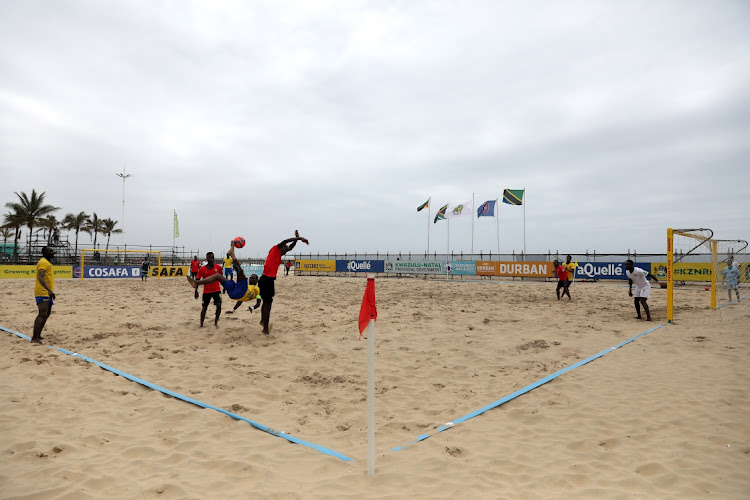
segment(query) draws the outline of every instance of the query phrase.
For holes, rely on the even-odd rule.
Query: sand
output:
[[[392,450],[555,372],[664,323],[666,291],[652,290],[653,324],[637,320],[626,287],[610,283],[575,283],[572,302],[555,300],[553,283],[424,280],[413,278],[376,280],[379,314],[376,330],[376,474],[367,476],[366,381],[367,341],[358,339],[357,316],[366,280],[359,278],[279,276],[270,336],[261,335],[259,311],[221,315],[220,328],[198,328],[200,305],[184,280],[57,280],[58,298],[44,334],[44,343],[77,352],[158,385],[351,457],[350,463],[268,434],[220,413],[177,400],[61,352],[0,331],[0,498],[509,498],[702,498],[743,499],[750,497],[750,300],[712,312],[707,291],[677,289],[678,324],[664,326],[491,411],[396,452]],[[0,325],[30,336],[35,313],[30,280],[1,280]],[[225,298],[225,311],[235,303]]]

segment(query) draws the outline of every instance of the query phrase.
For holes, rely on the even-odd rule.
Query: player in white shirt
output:
[[[659,280],[654,275],[640,268],[634,266],[634,262],[629,259],[625,262],[626,274],[629,280],[629,296],[634,297],[632,287],[634,283],[636,287],[634,303],[637,313],[637,318],[641,320],[641,303],[647,316],[647,321],[651,321],[650,311],[647,302],[650,292],[651,287],[649,279],[653,279],[659,284]]]

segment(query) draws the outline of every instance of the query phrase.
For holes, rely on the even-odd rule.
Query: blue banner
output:
[[[385,264],[383,260],[336,260],[336,272],[363,272],[380,273],[385,272]]]
[[[458,275],[476,275],[476,261],[449,261],[447,268],[449,274]]]
[[[141,278],[141,271],[140,267],[134,266],[84,266],[84,278]]]
[[[625,273],[625,267],[623,262],[589,262],[585,263],[580,263],[576,270],[575,279],[618,280],[626,280],[628,279]],[[635,263],[635,267],[639,267],[647,272],[651,272],[651,263]]]

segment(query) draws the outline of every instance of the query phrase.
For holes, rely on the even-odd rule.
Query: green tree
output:
[[[6,203],[6,207],[11,209],[23,219],[23,224],[29,229],[29,243],[33,234],[33,229],[43,217],[60,209],[54,206],[45,204],[46,192],[38,194],[33,188],[30,198],[25,192],[15,193],[20,201]],[[31,258],[31,243],[28,246],[28,257]]]
[[[3,226],[0,230],[0,235],[3,239],[3,249],[1,253],[3,255],[5,255],[6,248],[7,244],[7,240],[14,234],[12,228],[10,227],[5,227]]]
[[[89,234],[93,234],[94,238],[93,243],[93,248],[96,249],[97,247],[97,235],[100,233],[104,234],[103,219],[100,219],[95,211],[86,224],[85,229]]]
[[[87,224],[89,220],[89,216],[83,212],[79,212],[78,214],[68,213],[63,220],[63,225],[65,229],[75,231],[75,246],[74,255],[78,256],[77,252],[79,231],[87,232]]]
[[[4,215],[3,225],[2,228],[9,228],[15,231],[14,243],[13,256],[13,260],[16,260],[18,257],[18,241],[21,235],[20,228],[24,225],[23,219],[19,213],[12,211]]]
[[[47,245],[51,244],[53,235],[55,230],[59,227],[60,223],[54,215],[49,215],[39,221],[39,225],[44,229],[44,236],[47,241]]]
[[[102,234],[107,236],[106,251],[109,248],[110,238],[113,233],[122,233],[122,229],[115,229],[116,224],[119,222],[111,219],[112,218],[102,219]]]

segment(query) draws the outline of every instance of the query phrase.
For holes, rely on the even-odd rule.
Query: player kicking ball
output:
[[[230,280],[223,274],[215,274],[205,278],[196,280],[188,275],[187,279],[193,288],[197,289],[198,286],[208,284],[217,281],[221,283],[230,298],[241,302],[249,300],[258,296],[258,291],[257,287],[258,277],[253,274],[249,278],[245,276],[243,271],[236,257],[235,253],[236,241],[232,240],[227,255],[231,257],[233,267],[237,273],[237,281]],[[243,242],[242,246],[244,246],[244,239],[236,238]]]
[[[636,287],[635,294],[634,303],[637,313],[637,319],[641,319],[641,305],[643,305],[647,321],[652,321],[647,300],[649,298],[651,286],[649,280],[653,278],[658,283],[660,283],[657,277],[639,267],[635,267],[633,261],[629,259],[625,262],[626,275],[629,280],[629,296],[633,297],[632,285],[635,283]]]

